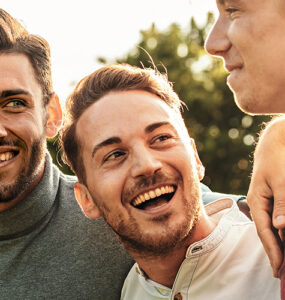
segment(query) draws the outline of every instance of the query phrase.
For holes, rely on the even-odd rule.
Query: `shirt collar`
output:
[[[226,198],[217,200],[205,206],[206,211],[209,216],[218,220],[218,224],[214,230],[205,238],[190,245],[187,250],[185,258],[189,258],[193,257],[200,256],[212,250],[218,246],[218,245],[229,231],[233,223],[233,220],[238,221],[244,221],[249,219],[244,219],[236,204],[231,198]]]

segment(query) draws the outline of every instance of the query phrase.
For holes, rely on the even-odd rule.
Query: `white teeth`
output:
[[[149,200],[151,198],[149,194],[150,193],[145,193],[144,196],[145,200]]]
[[[160,189],[158,187],[156,190],[155,188],[155,193],[158,198],[162,193]]]
[[[141,194],[138,196],[136,198],[132,203],[134,206],[137,206],[146,201],[153,199],[162,195],[174,192],[174,187],[172,186],[167,186],[169,185],[158,188],[157,188],[146,193]]]
[[[9,152],[0,153],[0,162],[6,161],[12,159],[14,157],[14,153],[9,151]]]

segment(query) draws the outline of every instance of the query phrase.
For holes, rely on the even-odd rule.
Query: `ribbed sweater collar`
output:
[[[24,199],[19,203],[10,209],[0,212],[0,239],[4,237],[9,236],[13,237],[18,235],[39,223],[48,214],[52,207],[55,201],[59,183],[59,170],[54,166],[53,166],[51,158],[48,153],[46,156],[45,168],[44,172],[43,177],[36,188]]]

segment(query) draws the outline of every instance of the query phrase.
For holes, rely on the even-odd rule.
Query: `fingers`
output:
[[[270,261],[273,270],[274,276],[277,276],[283,260],[283,249],[280,236],[278,232],[285,228],[285,172],[284,174],[285,158],[284,154],[285,144],[284,134],[285,130],[285,118],[279,118],[268,124],[266,128],[260,136],[258,144],[255,151],[254,158],[253,172],[247,199],[253,219],[256,225],[257,232],[263,244]]]
[[[265,229],[258,232],[258,234],[266,252],[269,258],[270,262],[273,272],[273,276],[275,277],[279,277],[279,270],[281,267],[283,259],[283,255],[282,250],[281,250],[279,241],[278,236],[274,235],[273,231],[269,228],[265,228]]]
[[[273,199],[269,198],[258,195],[258,191],[251,184],[250,188],[249,193],[247,197],[248,203],[250,207],[251,214],[256,226],[257,232],[260,239],[269,258],[273,271],[273,275],[278,278],[278,271],[281,266],[283,258],[283,250],[281,244],[281,240],[276,229],[273,228],[271,219],[272,211]]]
[[[273,226],[278,229],[285,229],[285,188],[280,186],[274,190],[274,194],[273,213]]]

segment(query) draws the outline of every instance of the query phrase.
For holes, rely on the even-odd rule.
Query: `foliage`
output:
[[[117,59],[117,62],[140,66],[153,67],[153,62],[161,72],[167,72],[168,76],[180,98],[189,108],[184,110],[183,115],[191,136],[195,139],[200,157],[206,168],[206,175],[203,182],[215,191],[242,194],[246,194],[248,187],[251,168],[250,156],[254,148],[254,141],[263,121],[267,121],[268,117],[252,117],[244,114],[235,105],[232,94],[226,84],[226,75],[221,60],[211,58],[205,51],[203,47],[207,33],[213,20],[213,15],[209,13],[207,23],[200,28],[192,18],[188,27],[183,29],[177,24],[172,24],[164,31],[158,30],[154,24],[148,29],[141,32],[141,38],[137,45],[127,53],[125,57]],[[112,62],[102,57],[97,60],[103,64]],[[54,153],[54,146],[49,149]]]
[[[159,31],[154,24],[147,30],[141,31],[141,38],[138,44],[124,57],[116,60],[117,62],[146,67],[152,66],[151,58],[161,72],[165,72],[166,67],[169,80],[174,83],[174,88],[182,101],[186,104],[189,109],[184,109],[183,115],[191,136],[195,139],[200,157],[206,168],[206,175],[204,181],[214,191],[243,194],[247,193],[251,168],[251,154],[254,148],[254,144],[262,122],[270,119],[266,117],[250,117],[239,110],[234,102],[232,94],[226,84],[226,78],[227,74],[224,70],[221,60],[212,58],[206,53],[203,46],[209,29],[214,19],[213,15],[209,12],[207,23],[200,28],[192,17],[188,28],[182,29],[178,24],[172,24],[166,31]]]

